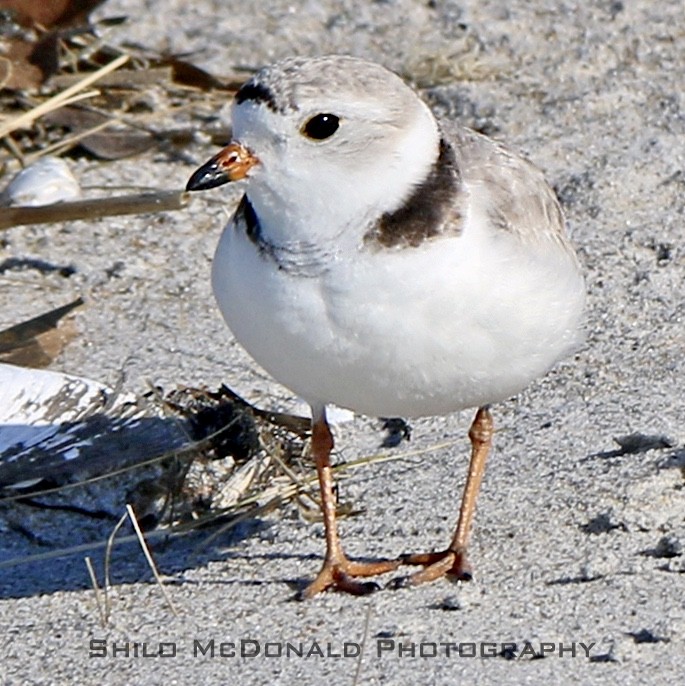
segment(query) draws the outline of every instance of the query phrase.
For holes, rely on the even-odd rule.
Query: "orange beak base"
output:
[[[188,181],[186,187],[186,191],[197,191],[210,189],[232,181],[240,180],[246,177],[250,169],[258,163],[258,159],[245,147],[239,143],[233,142],[218,153],[194,172]]]

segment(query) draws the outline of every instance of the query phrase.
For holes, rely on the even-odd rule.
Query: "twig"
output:
[[[0,230],[10,229],[15,226],[89,219],[120,215],[149,213],[182,209],[188,205],[191,194],[181,191],[160,191],[152,193],[57,203],[45,206],[33,207],[17,207],[3,208],[0,217]]]

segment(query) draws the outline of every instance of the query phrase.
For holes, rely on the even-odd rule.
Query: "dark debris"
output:
[[[387,432],[386,436],[382,440],[381,446],[385,448],[397,447],[403,440],[410,441],[412,428],[405,419],[399,418],[381,418],[382,424],[382,429]]]
[[[626,632],[628,636],[632,637],[636,644],[643,644],[666,643],[670,642],[670,639],[657,635],[649,629],[644,628],[635,632]]]
[[[616,530],[626,531],[627,529],[626,525],[622,522],[616,522],[611,511],[607,511],[597,515],[579,528],[585,533],[592,535],[604,534]]]

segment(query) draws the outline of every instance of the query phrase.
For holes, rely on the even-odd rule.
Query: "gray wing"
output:
[[[494,226],[517,235],[524,241],[547,239],[562,244],[570,250],[564,219],[558,200],[539,169],[531,163],[499,143],[470,129],[447,124],[442,126],[444,135],[453,144],[463,184],[462,190],[478,193],[479,201],[486,210],[488,218]]]

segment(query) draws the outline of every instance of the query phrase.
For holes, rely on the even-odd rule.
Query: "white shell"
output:
[[[0,204],[4,206],[25,206],[30,207],[54,204],[60,202],[77,199],[81,196],[81,189],[77,180],[64,160],[56,157],[44,157],[22,170],[12,179],[0,197]]]
[[[31,369],[0,363],[0,488],[25,488],[58,473],[63,481],[80,481],[94,475],[102,474],[182,446],[188,438],[176,422],[165,420],[159,411],[130,393],[119,393],[96,381],[53,371]]]

